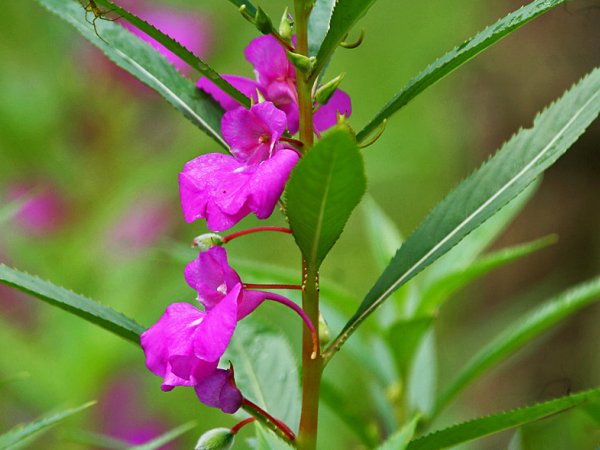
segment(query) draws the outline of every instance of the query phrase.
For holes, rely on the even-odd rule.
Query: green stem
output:
[[[303,144],[303,152],[308,151],[313,144],[313,124],[312,117],[313,113],[312,90],[312,86],[311,82],[307,80],[306,75],[298,69],[296,69],[297,88],[298,94],[300,140]],[[310,11],[306,4],[306,0],[294,0],[295,10],[296,38],[296,53],[308,56],[308,20]]]

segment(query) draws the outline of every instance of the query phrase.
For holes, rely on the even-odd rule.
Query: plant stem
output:
[[[272,431],[285,441],[293,445],[294,445],[295,437],[294,433],[290,430],[288,426],[268,413],[250,400],[243,398],[242,408],[259,422]]]
[[[284,233],[291,234],[291,230],[289,228],[274,226],[261,226],[240,231],[223,237],[222,242],[224,244],[230,241],[239,237],[255,233],[271,231],[272,232],[279,232]]]
[[[309,328],[303,327],[302,369],[302,405],[299,432],[296,440],[297,448],[301,450],[316,450],[318,425],[319,395],[323,367],[318,342],[316,355],[313,354],[313,340]],[[314,143],[313,116],[312,83],[302,71],[296,68],[296,73],[299,113],[299,130],[303,153],[308,152]],[[319,319],[318,267],[308,267],[303,260],[303,276],[302,305],[304,311],[312,323],[318,327]],[[296,36],[296,52],[308,57],[308,21],[312,2],[305,0],[294,0]]]

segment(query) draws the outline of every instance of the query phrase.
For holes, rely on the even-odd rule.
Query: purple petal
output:
[[[228,265],[226,251],[221,247],[212,247],[207,251],[199,253],[198,258],[187,265],[184,272],[185,279],[192,288],[197,291],[200,302],[204,305],[208,312],[225,297],[232,288],[241,283],[240,279],[236,272]]]
[[[242,294],[242,298],[238,305],[238,314],[237,318],[239,322],[240,321],[256,309],[263,301],[267,299],[270,294],[266,292],[254,290],[244,290]]]
[[[208,313],[202,322],[198,325],[193,339],[194,351],[195,356],[203,360],[210,361],[218,361],[226,349],[232,336],[237,324],[237,313],[238,297],[240,296],[242,285],[238,283],[227,296]]]
[[[285,113],[279,110],[271,102],[263,102],[252,106],[250,110],[239,108],[228,112],[223,116],[221,127],[224,139],[231,146],[231,152],[238,160],[251,164],[255,164],[270,157],[272,150],[287,127],[287,119]]]
[[[246,48],[245,53],[246,59],[254,66],[258,82],[263,86],[274,80],[288,78],[295,79],[295,73],[294,68],[287,58],[285,50],[272,35],[267,35],[254,38]]]
[[[213,231],[223,231],[233,226],[251,212],[242,201],[226,201],[241,188],[245,181],[243,177],[238,176],[238,172],[244,168],[234,157],[228,155],[213,153],[195,158],[184,166],[183,172],[179,174],[180,193],[183,212],[188,224],[199,218],[206,218],[208,227]],[[226,204],[222,208],[221,204]]]
[[[195,387],[195,391],[200,401],[205,404],[212,407],[220,408],[223,412],[231,414],[237,411],[242,404],[243,398],[240,392],[235,386],[232,379],[231,370],[217,369],[212,375],[204,380]]]
[[[277,203],[283,191],[288,178],[291,171],[298,161],[299,157],[297,153],[293,150],[283,148],[277,151],[273,157],[263,162],[259,165],[249,181],[248,191],[249,195],[249,207],[256,215],[260,219],[264,219],[270,216]]]
[[[338,89],[335,92],[330,99],[327,104],[321,106],[313,116],[313,123],[316,131],[321,132],[333,126],[337,123],[337,114],[340,113],[347,117],[349,117],[351,113],[351,100],[348,94]]]
[[[240,107],[241,105],[207,78],[203,77],[197,81],[197,87],[210,95],[227,111],[229,111]],[[258,100],[257,90],[260,91],[259,84],[253,80],[244,77],[233,75],[222,75],[222,77],[237,89],[248,97],[257,102]]]
[[[156,375],[164,378],[163,385],[163,390],[170,390],[175,386],[190,386],[197,382],[196,376],[204,376],[216,367],[216,363],[202,361],[195,357],[193,341],[197,326],[202,323],[205,317],[205,313],[187,303],[176,303],[168,306],[160,320],[141,335],[141,344],[146,357],[146,367]]]

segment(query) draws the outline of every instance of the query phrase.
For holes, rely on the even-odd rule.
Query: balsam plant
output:
[[[502,148],[447,195],[405,241],[373,199],[367,198],[363,154],[392,123],[392,116],[426,89],[504,37],[566,0],[535,0],[496,22],[432,63],[394,96],[369,123],[357,129],[350,123],[351,99],[342,89],[344,74],[327,74],[328,64],[338,47],[356,48],[365,35],[350,43],[347,36],[376,0],[295,0],[278,21],[247,0],[230,0],[259,34],[245,49],[245,56],[255,69],[256,79],[218,73],[186,48],[127,10],[107,0],[96,0],[83,7],[77,0],[38,0],[44,7],[66,20],[117,64],[163,96],[180,113],[214,140],[214,147],[186,164],[178,175],[183,216],[189,224],[202,219],[213,233],[198,236],[194,241],[197,256],[185,266],[185,280],[197,294],[197,301],[165,304],[165,314],[148,328],[99,303],[7,266],[0,266],[0,281],[65,310],[141,346],[149,370],[161,379],[164,392],[183,385],[194,389],[200,402],[240,417],[241,422],[230,429],[213,429],[199,439],[196,449],[230,449],[235,435],[245,424],[257,424],[256,449],[317,449],[318,433],[336,433],[319,427],[319,404],[325,402],[353,429],[362,446],[381,449],[443,449],[526,424],[600,398],[600,387],[436,430],[434,421],[458,394],[483,374],[547,330],[600,298],[600,277],[569,289],[527,314],[487,344],[432,398],[413,387],[434,378],[432,364],[423,369],[423,359],[436,357],[432,349],[437,312],[453,292],[494,269],[532,253],[553,242],[553,236],[481,256],[483,250],[517,214],[537,186],[540,175],[573,145],[600,112],[600,69],[594,69],[536,117],[532,127],[518,131]],[[367,217],[370,245],[383,271],[351,315],[326,305],[343,303],[348,297],[319,276],[320,269],[360,201]],[[382,413],[401,425],[395,433],[374,433],[344,408],[357,393],[344,392],[322,377],[339,352],[347,352],[386,386],[399,386],[399,394],[382,400]],[[295,241],[303,259],[295,275],[263,265],[258,251],[252,273],[266,279],[264,284],[245,283],[228,259],[227,243],[259,232],[278,233]],[[287,343],[270,330],[254,323],[250,314],[267,299],[291,308],[302,321],[301,392],[292,376],[295,362]],[[159,52],[117,22],[103,20],[107,14],[146,34],[203,75],[196,84],[180,74]],[[282,214],[289,226],[264,225],[228,234],[223,233],[252,214],[265,221],[274,214]],[[301,306],[272,290],[300,291]],[[155,448],[184,431],[178,430],[142,448]],[[13,446],[21,437],[13,430],[0,438]],[[267,361],[260,356],[265,346],[278,346]],[[44,423],[44,427],[77,410],[70,410]],[[270,393],[268,402],[257,384]],[[277,381],[272,372],[287,374]]]

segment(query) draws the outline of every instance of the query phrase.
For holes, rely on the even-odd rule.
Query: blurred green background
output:
[[[105,58],[70,27],[31,0],[3,3],[0,21],[0,200],[6,204],[17,185],[55,193],[61,214],[47,230],[27,230],[17,219],[0,223],[0,260],[110,305],[146,325],[154,323],[170,302],[192,300],[194,295],[183,280],[182,248],[205,229],[202,223],[186,225],[179,208],[177,175],[184,163],[198,155],[221,150],[156,95],[110,67]],[[595,1],[579,0],[560,7],[523,28],[435,86],[393,118],[379,141],[364,151],[371,195],[407,236],[440,199],[519,128],[531,125],[534,115],[600,62],[600,8]],[[193,418],[201,424],[174,448],[191,448],[200,432],[215,426],[232,426],[236,421],[201,405],[189,389],[161,393],[159,379],[146,371],[142,352],[127,342],[38,301],[2,288],[0,294],[0,380],[25,372],[26,378],[0,384],[0,432],[52,410],[98,399],[100,404],[45,436],[31,448],[84,449],[73,435],[77,428],[110,433],[110,398],[117,386],[130,386],[118,409],[132,420],[130,428],[152,426],[163,431]],[[437,325],[441,384],[488,338],[535,303],[600,271],[600,125],[597,121],[562,160],[549,170],[538,193],[496,246],[515,244],[555,232],[561,236],[557,245],[494,273],[461,293],[441,311]],[[342,88],[352,96],[353,112],[350,123],[357,131],[397,91],[432,60],[523,3],[519,1],[433,0],[419,2],[379,0],[361,24],[366,30],[365,42],[356,50],[339,49],[327,74],[347,73]],[[448,423],[592,387],[600,382],[598,306],[579,314],[533,349],[522,353],[468,390],[439,423]],[[164,0],[162,4],[201,15],[211,37],[207,59],[218,72],[252,76],[250,66],[243,58],[243,49],[257,32],[228,1]],[[346,288],[358,302],[378,275],[365,242],[364,218],[358,210],[323,267],[323,276]],[[280,236],[256,236],[233,243],[228,251],[237,257],[299,270],[299,254],[290,240]],[[533,440],[530,448],[571,449],[568,435],[590,425],[567,414],[535,425],[549,441]],[[359,448],[351,431],[323,407],[321,449]],[[290,340],[297,349],[300,326],[285,312],[268,305],[259,312],[261,320],[287,325]],[[376,403],[358,377],[353,386],[355,410],[367,420]],[[506,448],[512,431],[470,446],[483,449]],[[279,17],[288,2],[274,0],[259,2],[274,17]],[[351,363],[342,358],[331,372],[340,377]],[[245,448],[250,429],[243,430],[235,448]],[[257,222],[250,218],[234,229],[243,229]],[[281,217],[274,215],[269,224],[283,224]]]

